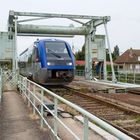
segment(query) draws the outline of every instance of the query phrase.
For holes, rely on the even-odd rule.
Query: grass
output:
[[[139,115],[136,119],[136,122],[139,123],[140,123],[140,117]]]

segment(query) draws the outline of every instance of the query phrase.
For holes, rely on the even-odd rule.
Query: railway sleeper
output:
[[[57,95],[62,96],[71,96],[73,95],[69,93],[69,95],[67,92],[63,93],[65,92],[60,93],[62,92],[55,92]]]
[[[105,109],[103,108],[97,110],[93,110],[95,114],[96,113],[100,113],[103,114],[107,116],[110,115],[123,114],[125,113],[123,111],[119,111],[114,109],[111,109],[106,107]]]
[[[72,97],[63,97],[68,100],[75,101],[80,100],[79,97],[74,97],[70,96]]]
[[[108,115],[110,114],[106,115],[102,114],[102,117],[106,119],[115,123],[117,122],[115,121],[122,119],[120,120],[125,120],[126,119],[126,115],[124,114],[118,114],[110,115],[112,114]]]
[[[118,122],[118,123],[121,122],[123,123],[123,121],[130,120],[134,120],[134,116],[129,115],[129,116],[125,114],[121,114],[123,115],[117,115],[119,116],[115,115],[117,116],[113,118],[116,118],[116,120],[115,119],[113,120]],[[125,124],[124,123],[124,125],[125,125]]]
[[[131,131],[135,131],[140,133],[140,124],[133,124],[129,125],[125,125],[122,127],[130,131],[131,129]]]
[[[93,110],[97,111],[102,109],[106,109],[106,106],[90,106],[92,110]]]
[[[79,102],[79,105],[82,107],[89,108],[87,107],[93,108],[93,105],[91,104],[86,103],[88,104],[82,104],[84,103]]]
[[[91,107],[87,108],[85,107],[86,110],[95,114],[101,114],[101,115],[106,113],[102,111],[103,110],[105,109],[103,107],[102,110],[101,110],[101,108],[99,112],[98,109],[94,109],[93,107],[89,108]]]
[[[81,97],[70,95],[64,95],[64,98],[69,98],[67,99],[72,98],[74,99],[77,98],[79,99],[80,97],[83,101],[83,98]]]
[[[87,101],[80,101],[80,103],[86,105],[87,104],[93,106],[98,106],[96,103]]]
[[[88,104],[87,103],[87,102],[90,103],[97,105],[100,105],[100,103],[96,102],[98,101],[85,99],[82,98],[81,102],[84,103]]]
[[[135,132],[135,136],[136,135],[140,137],[140,132]]]
[[[130,124],[129,125],[136,123],[136,119],[128,119],[130,120],[126,119],[128,120],[118,120],[116,123],[123,126]]]

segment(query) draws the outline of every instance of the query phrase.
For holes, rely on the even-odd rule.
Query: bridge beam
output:
[[[95,36],[96,28],[98,26],[105,23],[106,22],[110,21],[110,17],[108,16],[95,16],[79,15],[59,14],[44,13],[28,12],[24,12],[10,11],[9,14],[8,26],[9,36],[11,39],[14,32],[18,35],[33,36],[33,35],[38,36],[48,35],[61,36],[65,35],[67,36],[80,35],[84,35],[86,43],[85,44],[85,57],[86,63],[85,67],[86,79],[90,80],[91,78],[92,80],[92,64],[91,49],[91,45],[93,44]],[[23,22],[25,22],[34,21],[44,19],[48,19],[51,18],[58,18],[62,19],[63,18],[71,20],[76,22],[80,24],[80,26],[79,27],[67,26],[57,26],[39,25],[35,25],[23,24]],[[17,20],[18,17],[26,17],[26,19],[22,19],[22,20],[19,19]],[[16,26],[16,22],[17,24],[17,29]]]
[[[60,34],[65,35],[63,34],[68,35],[87,35],[89,32],[89,28],[85,27],[87,26],[79,27],[70,27],[58,26],[54,26],[38,25],[26,25],[18,24],[17,28],[17,32],[20,33],[36,34]]]

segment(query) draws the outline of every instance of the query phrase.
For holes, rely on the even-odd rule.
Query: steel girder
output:
[[[102,24],[104,24],[111,20],[109,16],[95,16],[79,15],[59,14],[42,13],[24,12],[10,11],[9,13],[8,26],[9,36],[12,38],[13,33],[16,32],[15,34],[19,35],[28,36],[45,36],[49,35],[56,36],[62,36],[66,35],[68,38],[68,36],[79,35],[84,35],[85,37],[85,58],[86,62],[85,67],[85,76],[88,80],[92,79],[92,62],[91,53],[90,48],[91,50],[91,44],[93,43],[96,29],[96,27]],[[64,18],[69,19],[78,23],[82,25],[83,26],[78,27],[62,26],[56,26],[38,25],[32,25],[22,24],[20,23],[31,21],[44,19],[48,19],[49,18]],[[31,17],[33,18],[22,20],[17,20],[18,17]],[[80,20],[82,20],[87,20],[84,22]]]

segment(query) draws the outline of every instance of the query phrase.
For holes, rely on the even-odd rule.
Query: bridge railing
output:
[[[0,103],[2,99],[2,69],[0,69]]]
[[[115,74],[118,82],[130,83],[135,84],[140,84],[140,73],[136,72],[122,71],[115,71]],[[84,70],[76,70],[75,72],[75,76],[80,77],[84,77],[85,75],[85,74]],[[103,78],[102,73],[101,75],[99,74],[97,75],[94,71],[92,72],[93,76],[94,77],[98,79]],[[113,72],[109,71],[107,73],[107,80],[111,81],[112,79],[112,73]]]
[[[3,84],[4,82],[3,87],[3,91],[14,90],[16,89],[17,83],[17,77],[18,71],[14,71],[8,70],[4,71],[6,70],[3,70],[2,74],[3,80]]]
[[[61,124],[61,127],[65,128],[73,137],[73,139],[80,140],[79,136],[76,135],[76,132],[73,132],[62,120],[59,116],[58,114],[59,110],[58,107],[61,102],[62,105],[62,103],[68,106],[73,109],[77,112],[82,115],[84,119],[83,124],[83,140],[88,140],[88,136],[89,126],[88,127],[89,121],[93,122],[113,135],[123,140],[129,140],[133,139],[131,138],[125,134],[108,124],[102,120],[93,115],[76,105],[59,96],[47,89],[33,82],[22,76],[19,76],[18,79],[18,87],[23,97],[27,100],[28,104],[28,106],[32,106],[33,112],[33,114],[37,114],[36,113],[40,116],[40,125],[41,127],[46,126],[50,129],[56,139],[60,140],[61,139],[59,135],[58,128]],[[48,107],[45,104],[44,95],[46,96],[53,101],[54,107],[54,111],[53,111]],[[51,123],[50,125],[50,122],[47,116],[45,116],[44,107],[52,116],[53,120],[53,124]],[[40,108],[38,108],[38,103],[40,104]]]

